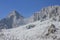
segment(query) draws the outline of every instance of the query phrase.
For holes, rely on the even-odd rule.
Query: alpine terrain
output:
[[[27,18],[25,18],[18,13],[17,11],[13,11],[9,14],[7,14],[9,15],[4,18],[0,20],[0,30],[1,28],[0,33],[0,40],[60,40],[60,6],[48,6],[50,7],[46,7],[44,8],[39,11],[35,12],[31,17]]]

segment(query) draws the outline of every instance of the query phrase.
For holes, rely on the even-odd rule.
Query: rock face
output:
[[[23,22],[24,17],[20,15],[17,11],[12,11],[8,16],[0,21],[0,29],[5,28],[12,28],[16,27],[20,25],[23,25],[22,20]]]
[[[44,8],[40,11],[34,13],[33,16],[34,16],[33,19],[35,21],[41,20],[42,21],[52,18],[57,17],[55,16],[60,16],[60,6],[50,6],[45,8]]]

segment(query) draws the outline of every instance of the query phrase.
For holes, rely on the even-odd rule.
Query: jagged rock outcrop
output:
[[[33,21],[38,21],[39,20],[43,21],[51,18],[57,18],[55,17],[60,16],[60,6],[48,6],[50,7],[43,8],[43,9],[39,11],[34,13],[32,17],[33,17]]]

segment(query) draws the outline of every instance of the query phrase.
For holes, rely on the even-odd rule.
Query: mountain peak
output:
[[[10,13],[16,15],[21,15],[15,10]]]
[[[10,12],[10,15],[9,13],[7,17],[15,16],[16,17],[22,17],[24,16],[20,15],[21,14],[16,11],[16,10],[12,10],[14,11]]]
[[[19,14],[16,10],[13,11],[9,13],[11,14],[8,14],[6,18],[2,19],[1,18],[0,25],[0,29],[9,28],[7,29],[11,28],[14,28],[20,26],[18,25],[23,25],[23,21],[24,17]]]

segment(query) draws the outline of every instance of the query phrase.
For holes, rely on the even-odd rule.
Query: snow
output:
[[[60,40],[60,14],[59,10],[60,12],[60,7],[58,6],[50,6],[52,7],[44,8],[40,11],[36,13],[38,14],[35,14],[29,18],[25,19],[23,19],[25,20],[20,22],[25,22],[27,24],[25,25],[20,26],[22,25],[18,26],[20,27],[16,27],[9,29],[4,29],[0,30],[0,40]],[[19,23],[20,19],[17,21],[19,22],[15,21],[18,23]],[[46,18],[43,17],[47,16],[46,17]],[[58,16],[58,14],[59,14],[59,15]],[[14,21],[14,23],[15,23],[15,22]]]
[[[57,21],[47,20],[42,22],[38,21],[34,22],[35,23],[30,23],[26,25],[15,28],[9,29],[3,29],[0,33],[0,40],[53,40],[52,36],[54,36],[54,35],[57,36],[56,40],[59,38],[60,38],[59,34],[60,35],[60,22]],[[49,27],[51,24],[54,24],[56,28],[58,28],[59,29],[56,33],[52,34],[52,33],[47,37],[44,35],[49,31],[47,31]],[[26,27],[29,27],[29,25],[35,25],[35,26],[29,29]],[[2,35],[2,36],[1,37],[1,35]]]

